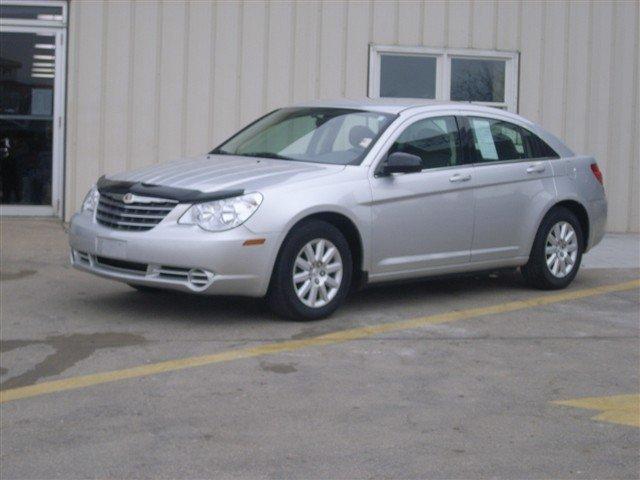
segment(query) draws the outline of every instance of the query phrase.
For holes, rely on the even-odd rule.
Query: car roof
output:
[[[453,102],[443,102],[431,100],[415,99],[379,98],[377,99],[365,98],[363,99],[346,99],[318,100],[297,104],[293,107],[315,107],[338,108],[349,108],[397,114],[406,109],[450,104]]]
[[[389,98],[366,98],[362,99],[350,99],[318,100],[296,104],[294,107],[315,107],[338,108],[348,108],[383,112],[397,114],[407,110],[429,110],[468,109],[479,111],[494,111],[504,112],[504,110],[497,109],[467,102],[444,101],[421,99]]]
[[[432,111],[442,111],[461,110],[470,112],[499,114],[521,122],[530,123],[530,121],[520,116],[501,109],[466,102],[442,101],[421,99],[393,98],[365,98],[363,99],[348,99],[318,100],[296,104],[294,107],[313,107],[336,108],[347,108],[394,114],[408,113],[413,114]]]
[[[486,114],[506,120],[512,121],[528,128],[541,137],[564,157],[575,155],[568,146],[552,134],[533,122],[519,115],[497,108],[465,102],[443,101],[420,99],[392,98],[365,98],[358,99],[317,100],[293,105],[293,107],[340,108],[345,108],[401,115],[412,115],[433,112],[462,112],[472,114]]]

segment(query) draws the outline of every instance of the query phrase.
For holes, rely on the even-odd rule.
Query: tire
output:
[[[520,268],[526,283],[535,288],[547,290],[562,289],[568,286],[576,276],[580,266],[584,247],[583,234],[580,223],[574,213],[564,207],[558,207],[550,211],[542,221],[535,238],[528,263]],[[565,266],[571,264],[570,271],[564,272],[563,261]],[[553,238],[559,238],[563,241],[553,244]],[[573,235],[568,235],[573,228]],[[561,232],[566,232],[563,237]]]
[[[343,303],[350,289],[353,274],[352,255],[347,241],[341,231],[331,224],[320,220],[310,220],[298,226],[291,232],[284,241],[275,264],[267,299],[269,305],[273,312],[279,316],[296,321],[306,321],[317,320],[328,317]],[[307,261],[311,253],[317,255],[321,240],[324,247],[324,255],[327,261],[315,265]],[[337,264],[341,264],[341,270],[337,270]],[[313,301],[314,288],[316,297]],[[308,248],[312,248],[310,254]]]
[[[159,288],[142,285],[131,284],[127,284],[127,285],[141,293],[157,293],[161,291]]]

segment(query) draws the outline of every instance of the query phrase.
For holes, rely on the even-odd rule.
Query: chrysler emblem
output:
[[[128,193],[124,195],[122,201],[126,204],[130,204],[134,202],[134,195],[130,193]]]

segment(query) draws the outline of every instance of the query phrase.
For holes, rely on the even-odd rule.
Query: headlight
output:
[[[251,193],[245,195],[214,201],[195,204],[187,210],[180,219],[178,223],[183,224],[194,224],[208,231],[222,231],[234,228],[244,223],[259,207],[263,199],[261,193]]]
[[[92,212],[96,209],[99,199],[100,194],[99,193],[96,186],[93,186],[87,194],[83,202],[82,206],[81,211],[88,211]]]

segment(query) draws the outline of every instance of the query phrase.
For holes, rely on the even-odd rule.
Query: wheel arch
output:
[[[545,217],[552,211],[557,208],[565,208],[572,212],[578,218],[582,232],[583,248],[583,252],[587,251],[589,247],[590,229],[590,223],[587,209],[578,201],[574,199],[565,199],[557,202],[550,206],[544,213],[540,219],[536,231],[537,232]]]
[[[296,219],[292,225],[288,228],[279,245],[270,277],[273,277],[273,271],[279,259],[286,239],[294,229],[306,222],[313,220],[319,220],[324,221],[334,226],[345,236],[351,252],[353,267],[353,273],[352,288],[358,288],[365,284],[367,280],[367,273],[364,268],[364,246],[362,234],[354,221],[345,214],[331,210],[323,210],[306,214],[300,218]]]

